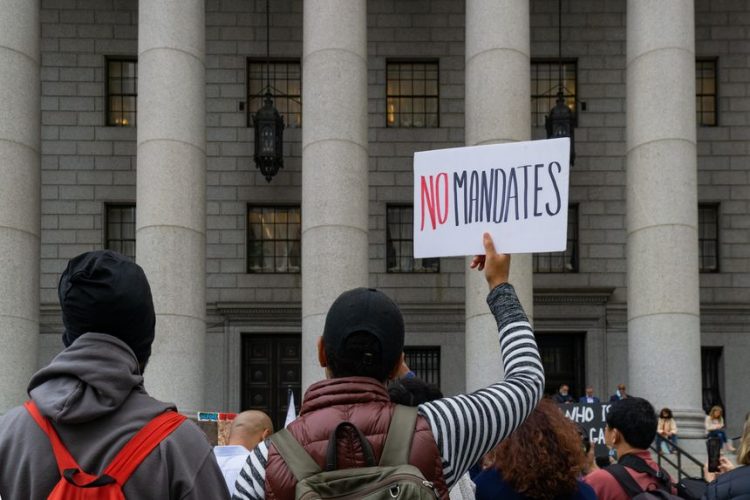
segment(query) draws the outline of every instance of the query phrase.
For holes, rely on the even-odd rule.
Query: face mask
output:
[[[612,448],[610,448],[608,453],[610,458],[614,460],[617,460],[617,453],[616,449]]]

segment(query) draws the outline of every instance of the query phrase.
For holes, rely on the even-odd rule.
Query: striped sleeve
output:
[[[245,464],[239,474],[235,484],[235,492],[232,497],[232,500],[263,500],[265,497],[265,474],[268,455],[268,440],[258,444],[249,454]]]
[[[441,456],[446,484],[450,487],[475,463],[523,422],[541,398],[544,386],[544,373],[538,349],[531,327],[512,286],[504,283],[491,291],[487,300],[498,324],[500,348],[505,376],[504,380],[470,394],[440,399],[420,405],[419,411],[429,422]]]

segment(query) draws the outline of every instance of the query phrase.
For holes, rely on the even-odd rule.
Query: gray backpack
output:
[[[372,447],[360,430],[350,422],[340,422],[331,434],[328,444],[326,458],[326,470],[322,471],[318,465],[285,428],[271,436],[271,440],[297,481],[295,498],[300,500],[347,499],[364,499],[368,500],[397,499],[433,500],[439,497],[432,483],[426,480],[418,468],[407,463],[417,416],[417,408],[397,405],[393,414],[380,462],[376,465]],[[347,427],[352,428],[360,441],[367,465],[359,468],[337,469],[337,431]]]

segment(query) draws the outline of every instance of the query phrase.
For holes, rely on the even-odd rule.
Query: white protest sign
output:
[[[456,148],[414,153],[414,258],[484,254],[481,237],[484,231],[491,234],[498,253],[522,253],[564,251],[566,247],[570,144],[568,138]]]

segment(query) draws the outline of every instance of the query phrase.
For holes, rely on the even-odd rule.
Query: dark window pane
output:
[[[105,240],[106,248],[120,253],[135,260],[136,252],[135,217],[135,204],[105,204],[106,231]]]
[[[554,106],[556,98],[560,85],[559,62],[537,62],[531,61],[531,105],[532,127],[543,127],[545,123],[545,118]],[[563,61],[563,93],[566,103],[575,114],[576,108],[576,90],[577,86],[576,77],[576,61]]]
[[[440,387],[440,372],[441,354],[439,346],[422,347],[404,346],[405,361],[408,367],[420,378],[426,382]]]
[[[413,259],[413,210],[412,206],[388,205],[386,211],[386,262],[387,272],[395,273],[402,272],[422,272],[435,273],[439,272],[439,259],[435,258],[427,259]]]
[[[717,60],[703,60],[699,59],[696,63],[696,112],[697,122],[699,126],[715,126],[718,124],[717,113]]]
[[[386,88],[386,126],[393,127],[422,128],[439,126],[438,100],[438,62],[421,62],[417,63],[399,62],[388,62],[386,73],[387,77]]]
[[[135,127],[137,111],[137,61],[132,59],[107,59],[107,66],[107,125]]]
[[[249,206],[248,210],[247,253],[247,272],[252,273],[296,273],[300,272],[301,248],[301,220],[299,207],[271,206]]]
[[[571,205],[568,209],[567,243],[565,252],[537,253],[533,255],[533,268],[534,272],[545,273],[569,273],[578,272],[578,205]]]
[[[718,220],[719,204],[699,204],[698,215],[699,213],[699,224],[698,228],[699,242],[699,268],[700,272],[718,272],[719,268],[719,222]]]
[[[252,126],[252,117],[263,105],[263,98],[269,83],[274,104],[282,115],[287,128],[296,128],[302,125],[301,93],[301,70],[299,61],[271,61],[268,66],[270,82],[267,82],[268,78],[266,71],[267,65],[265,61],[248,60],[248,126]]]

